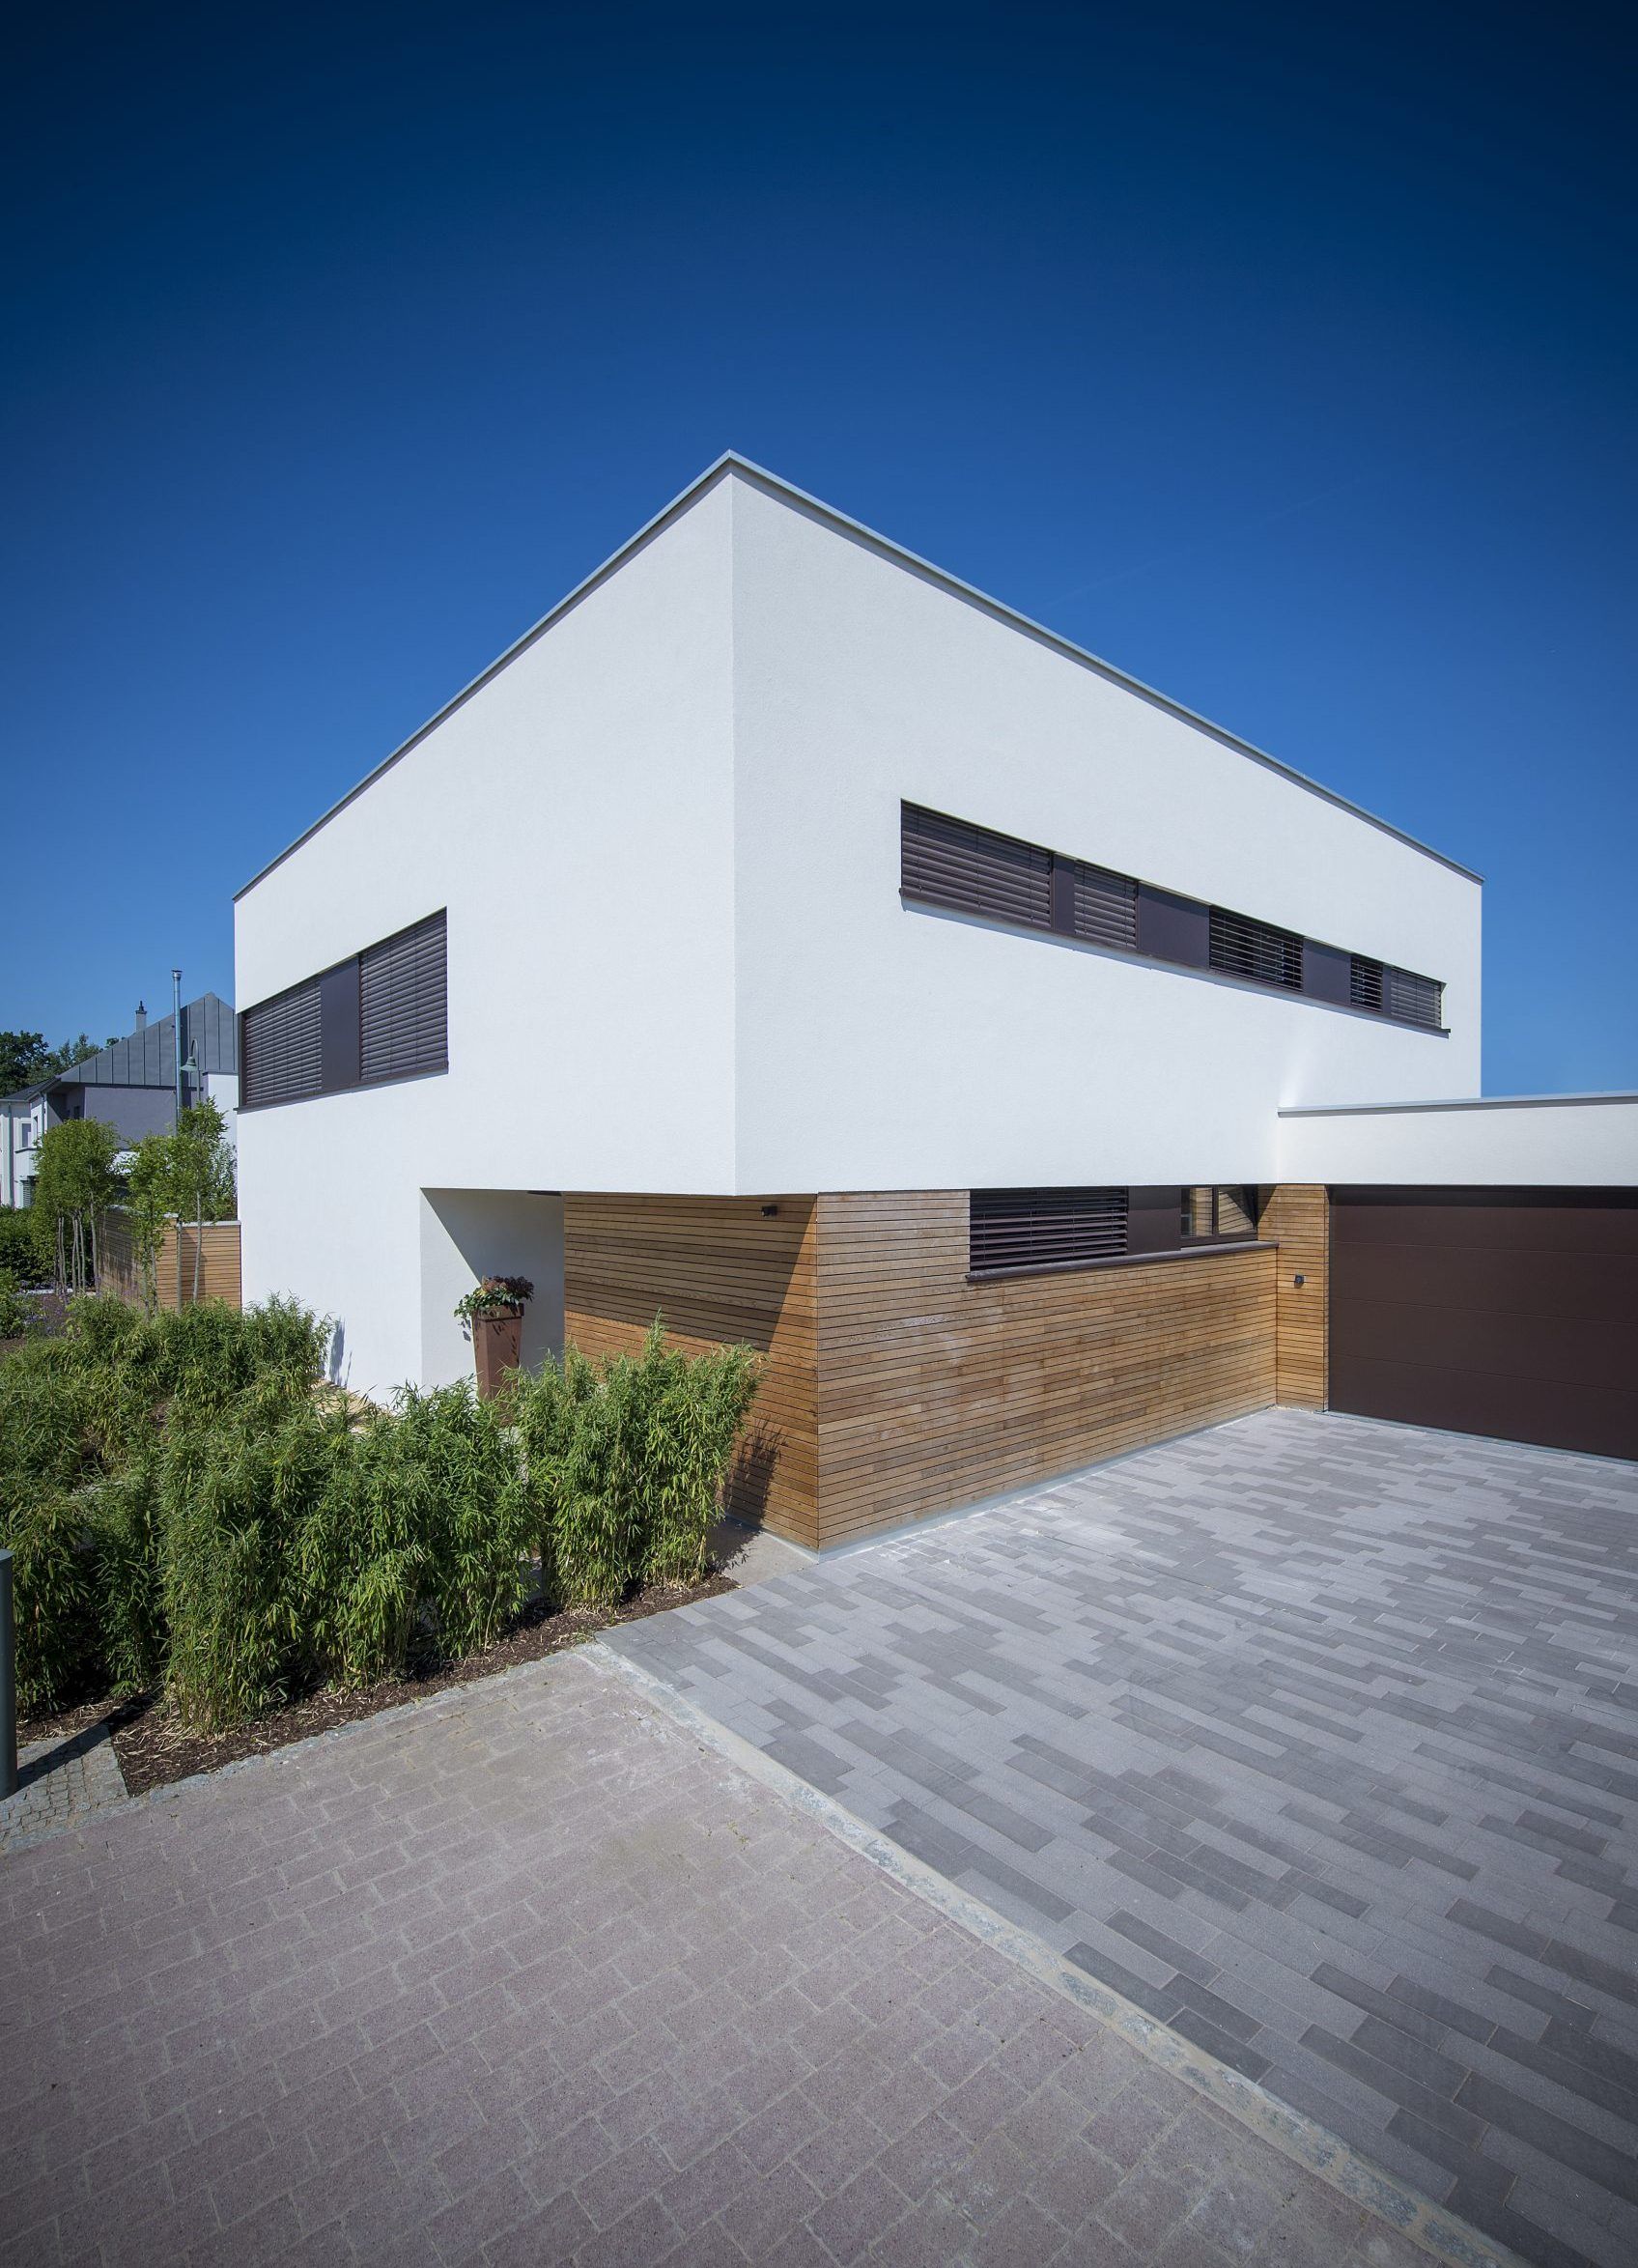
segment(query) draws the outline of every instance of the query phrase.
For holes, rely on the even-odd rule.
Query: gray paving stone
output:
[[[1270,1411],[719,1602],[618,1631],[611,1643],[666,1677],[711,1660],[702,1707],[755,1743],[759,1711],[793,1708],[845,1772],[836,1796],[933,1865],[1213,2052],[1257,2059],[1263,2084],[1306,2110],[1324,2100],[1342,2137],[1442,2196],[1461,2190],[1554,2264],[1567,2239],[1504,2200],[1476,2148],[1489,2122],[1458,2108],[1470,2080],[1541,2116],[1584,2184],[1638,2141],[1638,1473],[1621,1464],[1308,1413]],[[1624,2268],[1624,2188],[1602,2187],[1605,2237],[1586,2254],[1599,2268]],[[876,1698],[866,1706],[840,1686],[867,1665]],[[781,1658],[803,1675],[767,1683]],[[1439,2158],[1412,2145],[1441,2136]]]
[[[594,1657],[565,1657],[89,1821],[1,1859],[0,2261],[196,2268],[209,2263],[482,2263],[814,2262],[890,2256],[895,2266],[1071,2257],[1085,2228],[1111,2268],[1130,2260],[1121,2239],[1090,2219],[1125,2182],[1124,2225],[1169,2228],[1232,2181],[1247,2199],[1274,2199],[1272,2268],[1390,2268],[1338,2251],[1333,2195],[1234,2124],[1221,2126],[1126,2042],[914,1898],[809,1821],[700,1750]]]
[[[100,1723],[65,1740],[26,1744],[18,1750],[18,1790],[0,1801],[0,1857],[24,1848],[127,1800],[127,1789],[106,1726]]]

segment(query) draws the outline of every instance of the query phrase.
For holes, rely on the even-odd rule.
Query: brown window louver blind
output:
[[[1052,855],[1043,848],[904,803],[901,807],[901,889],[906,895],[969,914],[1043,928],[1050,927],[1052,912]]]
[[[1372,1012],[1383,1012],[1385,966],[1379,961],[1354,953],[1350,960],[1350,1002],[1353,1006]]]
[[[359,1076],[363,1082],[402,1079],[447,1069],[446,915],[441,911],[359,954]]]
[[[241,1020],[241,1098],[246,1107],[293,1101],[318,1094],[322,1087],[322,1062],[319,980],[315,978],[245,1010]]]
[[[1426,1028],[1438,1029],[1442,1027],[1442,984],[1436,980],[1398,968],[1388,970],[1388,1014],[1396,1019]]]
[[[1354,1006],[1424,1029],[1443,1029],[1442,982],[1356,953],[1350,961],[1350,1002]]]
[[[1127,1250],[1128,1192],[1124,1187],[1073,1187],[974,1190],[970,1193],[970,1272],[975,1274],[1046,1269],[1120,1256]]]
[[[1285,989],[1301,991],[1303,978],[1302,937],[1213,905],[1209,910],[1209,968]]]
[[[1133,878],[1078,862],[1074,867],[1074,934],[1079,938],[1120,950],[1137,950],[1138,884]]]

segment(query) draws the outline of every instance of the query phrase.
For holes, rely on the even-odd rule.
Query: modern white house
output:
[[[43,1081],[0,1099],[0,1205],[24,1206],[31,1203],[41,1142],[52,1125],[89,1117],[112,1124],[124,1142],[133,1145],[149,1133],[168,1131],[174,1125],[178,1092],[176,1011],[151,1020],[140,1006],[132,1032]],[[182,1094],[184,1105],[210,1097],[222,1109],[230,1141],[235,1138],[238,1101],[237,1029],[233,1006],[209,991],[181,1008]]]
[[[479,1273],[531,1276],[524,1361],[572,1339],[593,1352],[632,1346],[658,1311],[685,1345],[746,1337],[766,1353],[757,1435],[734,1486],[737,1506],[815,1545],[948,1509],[1277,1399],[1638,1456],[1638,1096],[1480,1100],[1482,882],[1467,868],[754,466],[723,458],[241,891],[236,902],[244,1296],[290,1290],[337,1318],[339,1367],[363,1393],[463,1375],[471,1356],[450,1310]]]

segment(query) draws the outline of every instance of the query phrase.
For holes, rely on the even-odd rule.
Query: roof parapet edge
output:
[[[1216,741],[1481,887],[1483,875],[1068,638],[732,450],[727,450],[557,602],[507,648],[233,893],[236,904],[635,553],[730,472],[740,475],[921,576],[1205,733]]]

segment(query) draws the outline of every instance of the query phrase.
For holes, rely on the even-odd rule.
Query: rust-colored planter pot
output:
[[[472,1318],[471,1325],[478,1393],[481,1399],[494,1399],[501,1390],[504,1372],[520,1367],[522,1309],[517,1308],[510,1311]]]

